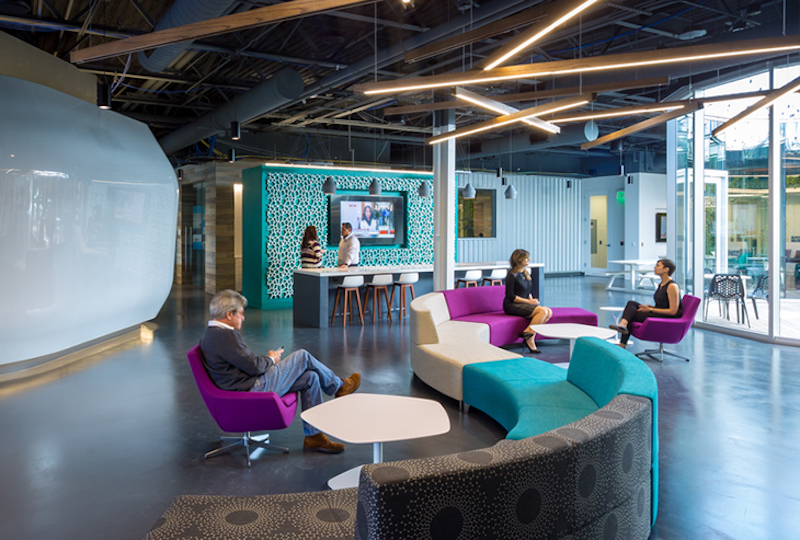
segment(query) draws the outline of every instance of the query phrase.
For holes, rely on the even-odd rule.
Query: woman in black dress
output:
[[[503,309],[506,314],[523,317],[530,320],[530,325],[545,324],[552,316],[552,310],[539,304],[538,298],[532,298],[532,280],[527,268],[529,261],[529,252],[518,248],[512,254],[510,260],[511,269],[505,280],[506,292],[503,302]],[[535,332],[529,328],[520,335],[524,340],[526,346],[531,353],[537,354],[541,352],[535,345]]]
[[[628,328],[630,322],[642,322],[649,317],[670,318],[679,318],[682,314],[682,304],[679,286],[671,278],[676,268],[675,263],[668,259],[662,259],[655,264],[654,273],[660,277],[661,281],[654,295],[654,305],[646,305],[633,301],[627,303],[619,323],[610,325],[611,329],[618,331],[621,335],[619,346],[625,349],[630,335]]]

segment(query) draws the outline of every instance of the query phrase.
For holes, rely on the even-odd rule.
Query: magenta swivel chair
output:
[[[659,348],[646,350],[635,355],[639,357],[647,356],[651,359],[663,362],[665,354],[689,361],[689,358],[664,349],[664,343],[677,344],[683,339],[692,325],[701,302],[699,298],[688,294],[683,296],[682,302],[683,312],[681,318],[665,318],[651,317],[640,323],[635,322],[631,324],[630,331],[631,335],[641,340],[659,343]],[[660,354],[660,359],[654,356]]]
[[[253,438],[250,432],[283,429],[288,427],[294,419],[298,400],[297,393],[290,393],[282,397],[273,392],[238,392],[219,389],[210,378],[203,363],[202,354],[198,345],[192,348],[187,354],[192,371],[202,397],[211,415],[222,430],[226,432],[244,432],[241,437],[221,437],[222,447],[205,453],[205,459],[225,453],[237,447],[243,446],[247,455],[247,466],[251,465],[249,448],[251,444],[268,449],[288,453],[290,449],[269,444],[269,435]]]

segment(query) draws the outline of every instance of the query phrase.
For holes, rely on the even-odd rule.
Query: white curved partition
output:
[[[172,167],[146,125],[46,87],[10,77],[0,76],[0,281],[0,365],[51,355],[136,325],[155,317],[170,291],[174,271],[177,210],[177,184]]]

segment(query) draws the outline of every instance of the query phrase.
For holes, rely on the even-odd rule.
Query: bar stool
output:
[[[363,307],[363,311],[366,311],[370,291],[373,291],[373,302],[372,309],[373,317],[372,322],[375,323],[376,311],[379,319],[381,316],[380,312],[381,306],[379,295],[382,291],[387,307],[388,320],[392,321],[391,308],[391,304],[389,298],[388,286],[392,284],[392,274],[374,275],[370,284],[368,284],[366,289]]]
[[[361,322],[362,326],[364,323],[359,288],[364,284],[364,280],[363,276],[347,276],[343,279],[343,283],[337,287],[337,292],[331,322],[331,326],[334,324],[340,293],[344,291],[343,312],[343,326],[346,326],[348,313],[349,311],[351,323],[353,318],[352,307],[353,302],[350,296],[355,292],[356,299],[355,303],[358,307]],[[348,312],[348,303],[350,304]]]
[[[459,288],[460,283],[464,283],[465,287],[469,287],[471,286],[478,287],[478,280],[480,280],[482,276],[482,270],[470,270],[465,272],[465,277],[457,279],[456,288]]]
[[[507,273],[507,269],[493,269],[489,277],[483,277],[481,284],[481,286],[485,286],[487,281],[489,282],[491,286],[498,285],[503,285]]]
[[[390,304],[392,306],[396,288],[400,287],[400,317],[403,318],[406,310],[406,290],[410,290],[412,298],[412,301],[415,297],[415,293],[413,284],[419,281],[419,273],[405,273],[400,275],[398,281],[394,282],[391,295]]]

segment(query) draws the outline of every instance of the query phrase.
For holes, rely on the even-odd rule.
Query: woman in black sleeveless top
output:
[[[509,261],[511,268],[505,279],[506,293],[503,302],[503,309],[505,314],[523,317],[530,320],[530,325],[545,324],[552,316],[552,310],[540,304],[538,298],[532,297],[532,279],[527,269],[529,262],[529,253],[523,249],[518,249],[513,252]],[[529,326],[520,336],[524,339],[524,343],[529,352],[536,354],[542,352],[536,347],[535,334]]]
[[[646,305],[633,301],[628,302],[618,324],[608,326],[621,333],[620,346],[625,348],[629,338],[628,324],[632,322],[642,322],[649,317],[670,318],[679,318],[682,314],[682,306],[679,286],[671,278],[677,266],[670,259],[662,259],[655,265],[654,273],[662,279],[653,297],[655,305]]]

